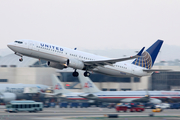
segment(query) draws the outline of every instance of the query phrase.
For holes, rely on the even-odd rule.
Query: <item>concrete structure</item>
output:
[[[46,68],[40,67],[42,68],[36,67],[37,68],[33,67],[24,67],[20,68],[6,67],[7,68],[3,67],[0,67],[0,82],[1,84],[6,83],[16,83],[33,84],[42,84],[52,86],[51,76],[52,74],[56,74],[56,70],[52,68]],[[7,80],[7,82],[4,81]]]

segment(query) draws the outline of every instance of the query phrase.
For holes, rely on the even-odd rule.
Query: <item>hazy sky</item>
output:
[[[77,47],[81,49],[101,49],[99,50],[108,49],[141,49],[143,46],[148,47],[158,39],[164,39],[164,44],[180,46],[180,0],[62,0],[0,0],[0,49],[6,48],[7,43],[12,42],[19,39],[28,39],[37,40],[72,48]]]

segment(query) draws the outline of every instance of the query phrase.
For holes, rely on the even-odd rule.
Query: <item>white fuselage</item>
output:
[[[43,59],[49,61],[55,62],[64,65],[62,64],[66,64],[68,59],[75,59],[81,61],[88,61],[105,60],[109,60],[110,58],[100,56],[88,53],[59,46],[37,41],[29,40],[20,40],[23,42],[20,44],[15,42],[7,44],[9,45],[7,46],[15,52],[23,55],[39,59]],[[91,70],[92,71],[109,75],[114,76],[134,76],[138,77],[150,75],[150,73],[144,72],[143,69],[146,69],[130,63],[125,61],[123,62],[118,62],[112,65],[98,66]]]
[[[48,86],[44,85],[34,84],[0,84],[0,92],[1,94],[6,93],[12,93],[16,95],[17,99],[26,99],[27,98],[27,94],[24,94],[24,89],[27,87],[36,87],[38,91],[38,92],[42,92],[46,90],[47,88],[48,90]]]
[[[172,99],[170,98],[179,99],[180,101],[180,92],[176,91],[148,91],[148,94],[147,91],[101,91],[99,92],[93,93],[93,95],[94,95],[98,98],[103,99],[109,101],[107,100],[112,100],[114,103],[114,101],[118,102],[122,102],[122,100],[126,101],[127,102],[131,102],[133,100],[145,97],[147,95],[149,95],[151,99],[157,99],[161,100],[165,98]],[[85,96],[89,94],[87,93],[66,93],[68,94],[64,94],[67,99],[78,100],[82,100],[86,98],[78,97],[83,95]]]

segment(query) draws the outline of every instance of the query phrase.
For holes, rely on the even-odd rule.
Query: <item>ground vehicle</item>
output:
[[[116,110],[117,112],[122,111],[127,112],[128,108],[127,106],[121,105],[120,106],[116,106]]]
[[[152,110],[152,112],[162,112],[164,110],[162,108],[158,107],[157,108]]]
[[[37,102],[29,100],[25,101],[11,101],[8,105],[7,103],[5,111],[8,112],[13,112],[26,111],[33,112],[42,111],[43,109],[43,103],[41,102]]]
[[[122,111],[127,112],[129,110],[131,112],[140,112],[144,111],[144,106],[142,105],[135,105],[128,107],[130,106],[122,105],[118,105],[120,106],[116,106],[116,110],[117,112]]]
[[[172,103],[170,106],[171,109],[179,109],[180,107],[180,103]]]
[[[158,105],[155,105],[155,108],[159,108],[166,109],[170,108],[170,104],[166,103],[162,103]]]
[[[136,105],[138,106],[134,106],[130,108],[130,112],[141,112],[145,110],[143,105]]]

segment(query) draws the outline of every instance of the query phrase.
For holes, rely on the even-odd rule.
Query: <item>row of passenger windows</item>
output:
[[[64,52],[52,49],[42,47],[38,46],[36,47],[44,49],[49,50],[60,53],[62,53]],[[94,60],[96,59],[86,58],[88,57],[79,56],[79,58],[87,60]],[[127,67],[125,67],[117,65],[112,65],[115,67],[127,69]],[[78,56],[74,54],[70,54],[70,56],[76,57]]]
[[[127,69],[128,68],[123,66],[117,65],[112,65],[115,67]]]
[[[12,105],[12,108],[29,108],[36,107],[40,107],[40,104],[25,104],[23,105]]]
[[[52,51],[54,52],[63,53],[62,51],[58,51],[58,50],[51,49],[44,47],[37,46],[35,47],[40,48]]]
[[[87,60],[94,60],[96,59],[86,58],[88,57],[79,56],[79,58]],[[77,55],[71,54],[70,55],[70,56],[77,57]]]

